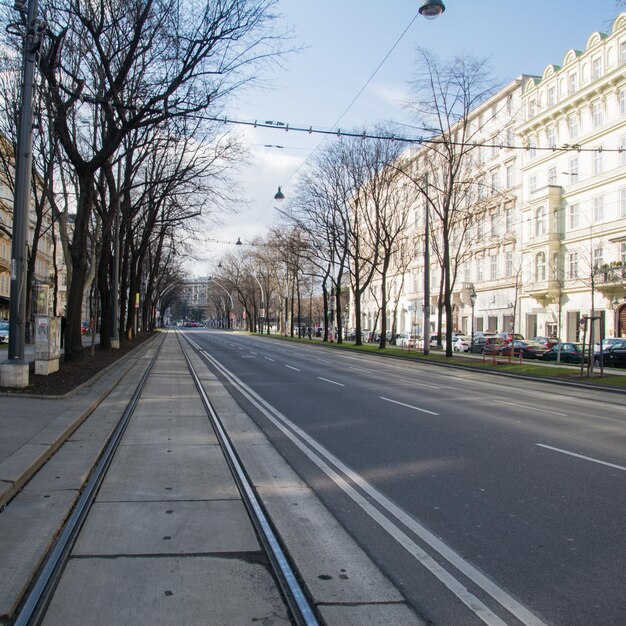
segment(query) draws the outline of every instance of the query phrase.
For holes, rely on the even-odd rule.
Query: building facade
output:
[[[583,51],[569,50],[560,66],[548,65],[541,77],[521,76],[471,113],[470,120],[477,127],[479,139],[474,158],[474,179],[481,181],[471,200],[472,223],[466,234],[469,252],[458,257],[452,300],[454,330],[467,333],[484,330],[522,333],[525,337],[556,336],[569,341],[581,340],[582,329],[590,330],[591,322],[585,327],[584,318],[594,318],[594,336],[626,336],[626,12],[617,17],[610,33],[592,33]],[[412,220],[415,258],[401,278],[390,282],[387,328],[391,330],[394,319],[396,332],[426,334],[422,328],[424,297],[423,201],[417,197]],[[440,270],[435,256],[430,262],[430,333],[437,329]],[[375,284],[362,302],[362,327],[376,330],[380,284]],[[474,305],[469,293],[476,293]]]

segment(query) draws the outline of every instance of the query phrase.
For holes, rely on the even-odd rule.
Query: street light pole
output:
[[[430,347],[430,261],[429,238],[429,212],[428,179],[426,179],[425,184],[425,201],[426,199],[424,218],[424,309],[423,313],[424,317],[423,332],[424,338],[423,353],[425,356],[429,355]]]
[[[15,5],[22,14],[26,11],[23,54],[21,108],[16,158],[15,191],[13,219],[11,270],[10,306],[8,360],[1,367],[0,385],[23,388],[29,385],[29,366],[25,359],[26,293],[28,217],[29,213],[32,158],[32,134],[34,69],[43,28],[43,24],[37,18],[38,5],[37,0],[29,0],[25,11],[22,2]]]
[[[470,353],[473,354],[474,342],[474,310],[477,297],[474,286],[472,284],[471,291],[469,297],[470,297],[471,309],[471,338]]]

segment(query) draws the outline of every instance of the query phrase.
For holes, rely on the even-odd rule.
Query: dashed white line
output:
[[[572,452],[547,445],[538,443],[537,446],[561,453],[578,458],[617,469],[624,471],[626,471],[626,467],[611,463],[607,462],[594,458]]]
[[[418,407],[401,402],[391,399],[386,397],[380,396],[381,399],[386,401],[392,403],[399,405],[418,411],[432,415],[436,416],[440,415],[438,413]]]
[[[302,370],[287,364],[284,364],[285,367],[295,371],[301,372]]]
[[[346,386],[342,383],[337,382],[323,377],[318,376],[317,378],[323,381],[339,386],[345,387]]]
[[[569,414],[553,411],[536,406],[531,406],[508,402],[497,400],[491,400],[495,403],[527,409],[529,410],[542,412],[562,416],[566,416]]]
[[[275,360],[269,357],[266,356],[263,358],[271,362],[275,362]]]
[[[414,385],[419,386],[436,389],[440,389],[442,387],[434,385],[425,383],[421,383],[416,381],[403,378],[398,378],[395,380],[398,380],[409,383]]]

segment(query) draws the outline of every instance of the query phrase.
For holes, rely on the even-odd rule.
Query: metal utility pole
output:
[[[425,182],[425,196],[426,200],[424,218],[424,253],[423,257],[424,261],[424,301],[423,348],[424,355],[429,355],[430,349],[430,260],[429,237],[429,214],[428,179]]]
[[[35,63],[43,30],[43,23],[37,19],[38,4],[37,0],[28,0],[27,6],[21,2],[16,2],[15,6],[22,15],[22,24],[25,28],[23,54],[21,107],[18,134],[12,240],[9,335],[8,359],[2,366],[2,385],[25,388],[28,384],[28,364],[25,360],[26,298],[27,286],[26,278],[27,270],[27,245],[31,179],[32,155],[33,84]]]

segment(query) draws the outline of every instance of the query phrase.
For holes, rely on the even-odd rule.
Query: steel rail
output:
[[[108,441],[105,449],[97,463],[92,474],[85,485],[73,510],[63,527],[53,546],[37,574],[31,587],[22,604],[19,614],[13,622],[13,626],[30,626],[39,622],[43,610],[53,591],[53,586],[62,570],[71,549],[88,513],[129,422],[134,412],[146,382],[153,368],[164,341],[163,338],[157,349]]]
[[[246,471],[202,385],[195,369],[184,347],[181,345],[190,372],[208,414],[234,478],[239,488],[242,498],[258,536],[267,554],[284,597],[298,626],[320,626],[315,613],[276,535],[263,506],[258,498]],[[188,338],[182,335],[193,351],[195,347]]]

